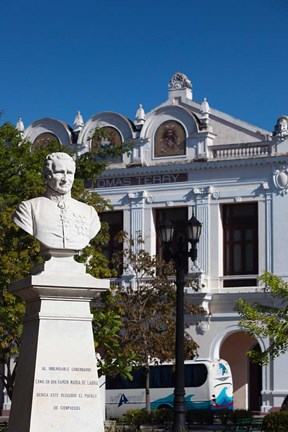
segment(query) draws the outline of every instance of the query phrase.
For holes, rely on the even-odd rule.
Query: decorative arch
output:
[[[232,374],[234,391],[234,409],[253,409],[259,410],[261,405],[261,393],[267,386],[265,379],[266,371],[267,367],[253,366],[249,358],[246,354],[255,344],[261,350],[265,349],[264,341],[260,339],[258,340],[246,333],[237,325],[231,325],[216,335],[210,347],[210,355],[213,358],[224,358],[230,365]]]
[[[198,133],[200,124],[199,119],[192,113],[181,106],[171,105],[163,106],[151,112],[147,118],[141,130],[140,138],[152,143],[152,158],[171,157],[179,156],[186,157],[186,148],[190,146],[191,137]]]
[[[178,122],[183,125],[187,135],[188,136],[198,132],[199,130],[200,122],[198,118],[192,113],[186,109],[181,106],[172,105],[168,105],[159,108],[151,112],[147,118],[142,128],[140,138],[144,139],[148,139],[152,137],[160,125],[164,122],[169,120],[173,120]]]
[[[221,345],[226,338],[233,333],[237,333],[242,331],[240,327],[239,326],[234,324],[234,325],[229,326],[224,329],[216,335],[212,342],[210,346],[209,355],[210,358],[219,358],[220,356],[220,351]],[[261,351],[264,351],[266,348],[264,341],[261,339],[257,339],[255,338],[259,344]]]
[[[117,134],[117,141],[121,140],[122,143],[131,140],[134,136],[134,130],[135,128],[132,122],[127,118],[117,113],[109,112],[104,112],[96,114],[89,119],[80,133],[78,139],[78,145],[80,145],[89,151],[91,150],[92,140],[93,135],[97,128],[107,128],[108,132],[112,132],[112,128],[115,132],[115,137]]]
[[[24,135],[25,138],[33,144],[36,143],[37,145],[37,139],[39,139],[39,144],[41,141],[41,136],[43,143],[52,139],[52,138],[56,138],[60,144],[69,147],[72,145],[72,130],[70,126],[64,122],[55,119],[49,118],[43,118],[34,122],[26,128]]]

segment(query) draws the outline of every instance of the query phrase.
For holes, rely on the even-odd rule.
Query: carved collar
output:
[[[68,202],[71,198],[71,194],[70,190],[67,194],[62,194],[58,193],[47,186],[47,188],[44,194],[44,196],[57,203],[58,207],[63,208],[67,207]]]

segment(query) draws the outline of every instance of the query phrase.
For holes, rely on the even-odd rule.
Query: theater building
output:
[[[268,131],[240,120],[209,106],[207,99],[197,103],[193,98],[191,81],[183,73],[176,73],[168,84],[168,99],[146,113],[140,104],[133,121],[118,112],[98,112],[85,122],[78,111],[72,127],[59,120],[47,118],[37,120],[25,129],[21,118],[16,127],[35,145],[44,144],[53,137],[79,155],[93,150],[93,134],[97,128],[104,128],[108,138],[101,143],[121,146],[127,142],[131,147],[130,153],[112,159],[108,168],[91,188],[112,202],[114,210],[102,216],[109,221],[112,234],[122,229],[134,238],[141,231],[147,249],[152,255],[161,253],[162,249],[157,232],[158,225],[165,220],[173,222],[176,228],[176,237],[183,236],[186,224],[193,212],[199,221],[203,224],[196,263],[187,262],[188,276],[199,282],[199,291],[194,291],[190,286],[186,289],[191,301],[204,307],[208,314],[189,327],[189,331],[199,346],[199,358],[222,358],[228,361],[232,369],[234,385],[235,408],[261,410],[268,413],[272,408],[279,407],[288,392],[287,355],[283,355],[262,367],[251,364],[245,353],[254,347],[262,351],[267,345],[267,340],[253,338],[242,332],[239,326],[239,317],[234,309],[234,302],[241,297],[253,301],[275,301],[267,297],[259,284],[258,277],[265,269],[288,280],[288,271],[286,247],[288,240],[288,118],[283,115],[276,121],[275,131]],[[133,273],[128,271],[120,277],[124,285],[133,281]],[[118,245],[112,240],[105,251],[109,257]]]

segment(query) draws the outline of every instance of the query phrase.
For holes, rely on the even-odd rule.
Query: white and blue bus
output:
[[[207,409],[216,410],[233,409],[233,388],[231,371],[229,364],[224,360],[220,359],[199,359],[191,361],[185,361],[185,401],[186,409]],[[133,373],[133,381],[123,379],[119,376],[112,378],[106,377],[106,418],[117,418],[122,415],[129,409],[145,409],[145,375],[142,369],[136,369]],[[173,365],[165,363],[150,366],[150,389],[151,409],[162,408],[172,408],[174,399],[174,382],[175,374]]]

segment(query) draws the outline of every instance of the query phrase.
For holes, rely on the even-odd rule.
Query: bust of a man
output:
[[[95,209],[91,206],[71,198],[71,191],[74,180],[75,170],[75,162],[67,153],[57,152],[47,155],[44,167],[44,177],[46,185],[46,190],[44,196],[21,202],[14,214],[13,219],[16,224],[30,234],[37,238],[45,248],[52,249],[59,249],[80,250],[87,246],[92,238],[96,236],[100,228],[100,223],[98,215]]]
[[[288,117],[286,116],[282,116],[278,118],[274,133],[283,137],[288,135]]]

